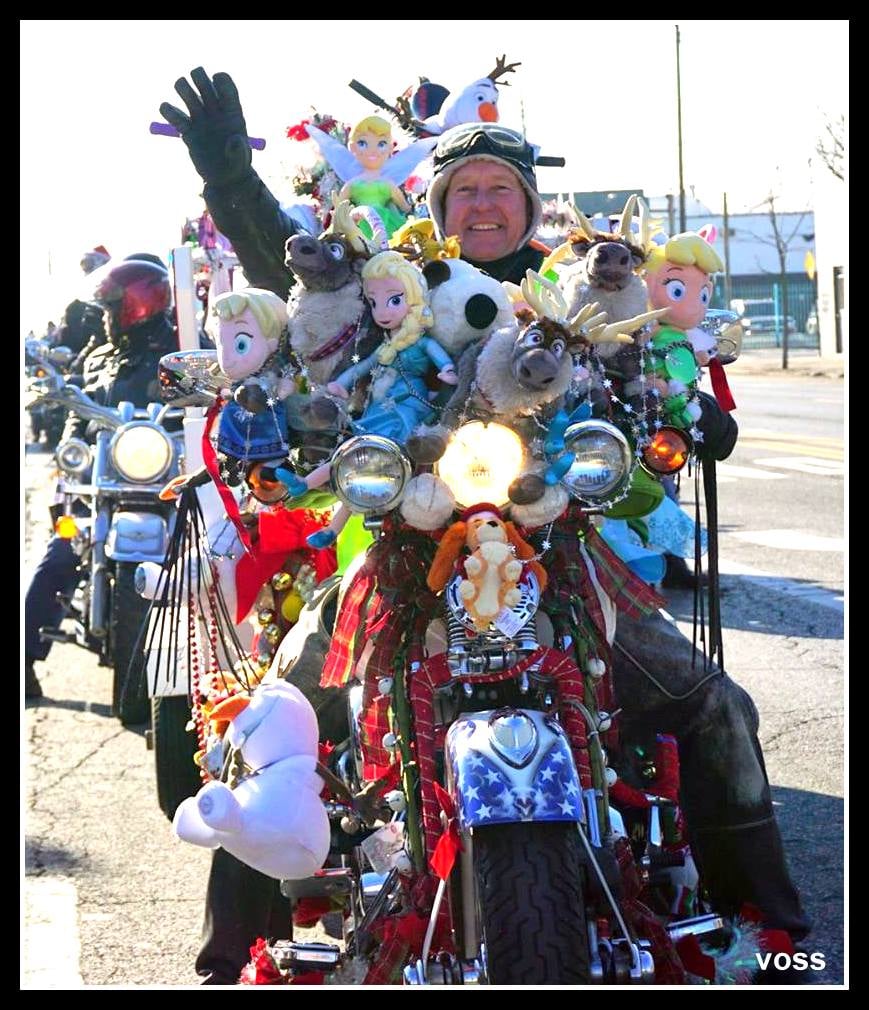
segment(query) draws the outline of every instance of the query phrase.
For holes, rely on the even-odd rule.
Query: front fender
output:
[[[446,733],[447,780],[456,805],[460,825],[463,830],[485,825],[531,821],[584,821],[581,786],[566,734],[553,717],[537,711],[507,708],[498,710],[464,714]]]
[[[162,562],[165,556],[169,539],[169,530],[167,520],[156,513],[120,511],[113,515],[106,540],[105,551],[107,557],[115,561],[129,561],[134,562],[153,561]]]

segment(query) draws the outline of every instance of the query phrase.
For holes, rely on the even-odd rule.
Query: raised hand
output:
[[[202,67],[193,70],[190,75],[195,88],[183,76],[175,84],[175,89],[187,108],[187,114],[169,103],[160,104],[160,113],[180,134],[188,149],[195,168],[206,183],[218,186],[229,184],[244,178],[251,164],[251,151],[248,143],[246,126],[236,87],[230,76],[224,73],[217,73],[211,80]]]

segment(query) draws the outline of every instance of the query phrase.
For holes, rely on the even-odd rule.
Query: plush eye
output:
[[[544,342],[544,337],[542,331],[535,327],[533,327],[528,329],[522,339],[523,346],[530,347],[542,345]]]
[[[668,298],[672,301],[677,302],[682,300],[685,296],[687,290],[683,281],[676,279],[672,279],[665,282],[665,287]]]
[[[394,295],[389,297],[388,302],[388,306],[393,308],[397,308],[401,306],[403,299],[403,295],[399,294]]]
[[[710,303],[711,294],[708,288],[704,288],[700,294],[700,298],[702,305],[706,306]]]
[[[482,102],[486,101],[486,96],[482,94],[477,94],[476,99],[478,102]]]
[[[363,139],[356,140],[357,147],[361,150],[365,150],[368,146],[367,141]]]
[[[380,140],[378,143],[378,148],[382,150],[386,149],[387,145],[387,144],[386,140]]]
[[[234,345],[236,354],[243,356],[249,352],[253,344],[253,340],[252,336],[246,333],[240,333],[236,335]]]
[[[565,345],[563,341],[557,338],[550,346],[550,350],[556,358],[560,358],[563,354],[565,349]]]
[[[342,243],[338,242],[330,242],[327,246],[329,254],[336,260],[342,260],[345,255],[345,249]]]

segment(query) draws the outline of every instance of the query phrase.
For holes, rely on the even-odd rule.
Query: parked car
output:
[[[775,333],[780,334],[784,332],[784,317],[781,313],[776,311],[776,306],[774,300],[754,299],[733,299],[730,304],[732,308],[741,315],[744,328],[747,336],[768,333]],[[787,315],[788,332],[797,333],[796,319],[791,315]]]

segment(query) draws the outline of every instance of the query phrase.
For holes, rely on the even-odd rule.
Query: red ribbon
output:
[[[211,431],[224,403],[223,399],[218,396],[208,409],[205,426],[202,437],[202,452],[204,464],[213,482],[224,505],[227,516],[233,523],[246,552],[250,553],[252,549],[250,536],[241,519],[239,508],[234,496],[220,476],[217,461],[217,454],[210,438]]]
[[[729,412],[737,408],[731,393],[723,364],[716,358],[712,358],[709,362],[708,366],[710,378],[714,394],[719,405],[722,409]]]
[[[436,846],[429,864],[434,873],[442,880],[448,879],[462,846],[457,823],[455,805],[449,793],[444,790],[437,781],[433,781],[434,790],[441,808],[447,819],[447,825]]]

